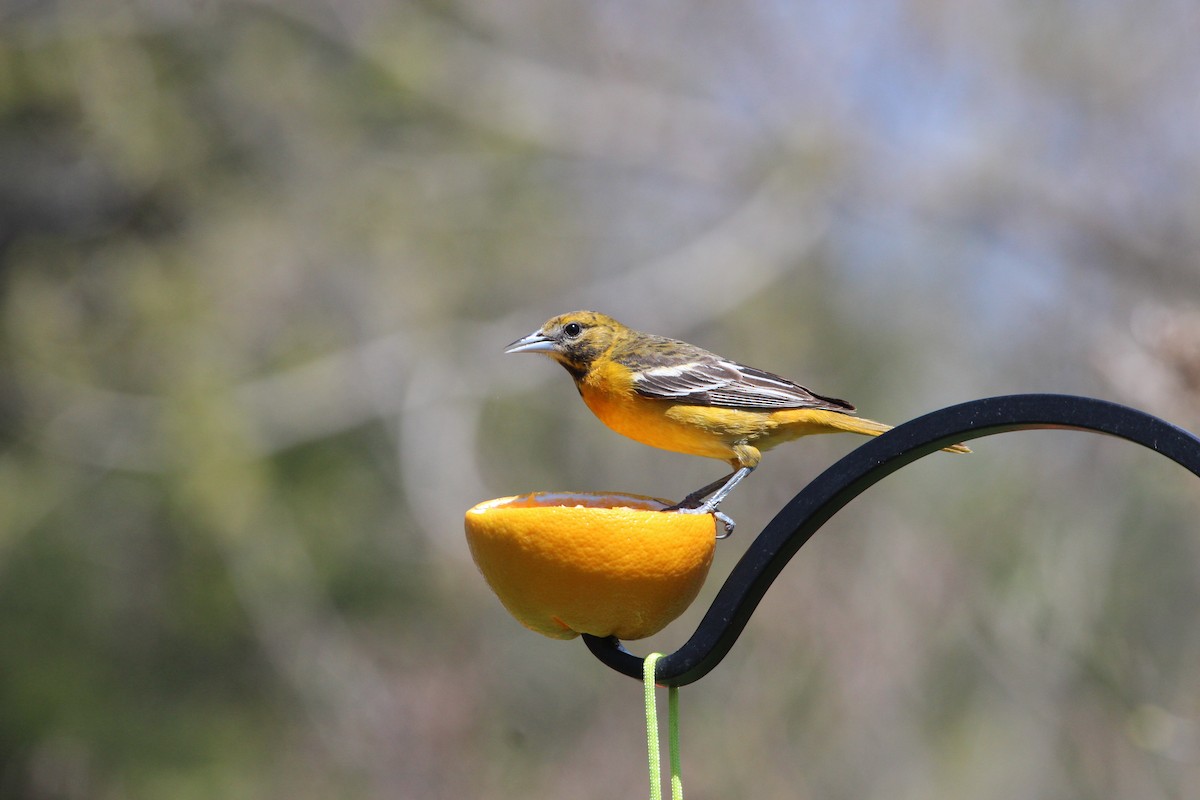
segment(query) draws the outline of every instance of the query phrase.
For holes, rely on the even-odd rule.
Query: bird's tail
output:
[[[893,426],[872,420],[834,411],[808,410],[806,414],[807,418],[805,422],[816,428],[824,428],[824,431],[814,430],[810,432],[834,432],[839,431],[850,432],[870,436],[877,436],[892,429]],[[942,449],[944,452],[959,453],[968,453],[972,452],[968,447],[962,444],[956,444]]]

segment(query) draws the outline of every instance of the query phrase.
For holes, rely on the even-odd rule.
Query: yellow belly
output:
[[[616,432],[647,445],[671,451],[723,460],[757,463],[757,453],[747,453],[747,446],[752,450],[766,450],[780,443],[808,435],[846,431],[875,436],[889,428],[880,423],[836,412],[816,409],[791,409],[771,412],[678,404],[612,392],[597,391],[584,384],[581,393],[586,404],[599,419]]]
[[[608,392],[590,391],[583,387],[583,401],[601,421],[618,433],[652,447],[727,461],[738,456],[734,448],[740,444],[748,444],[766,437],[775,426],[767,412],[712,408],[705,405],[684,405],[638,397],[628,397]]]
[[[703,415],[694,412],[706,410],[697,406],[680,406],[667,401],[649,400],[593,391],[585,387],[582,392],[585,403],[598,418],[614,431],[644,444],[666,450],[727,461],[734,457],[733,446],[740,437],[729,435],[711,420],[706,421]]]

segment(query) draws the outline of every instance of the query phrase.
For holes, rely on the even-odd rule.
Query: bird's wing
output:
[[[653,359],[639,358],[640,363],[628,365],[634,369],[633,388],[639,394],[648,398],[673,400],[680,403],[752,410],[769,410],[813,408],[849,413],[855,408],[844,400],[820,396],[797,384],[780,376],[737,363],[689,346],[687,350],[673,352],[670,358]]]

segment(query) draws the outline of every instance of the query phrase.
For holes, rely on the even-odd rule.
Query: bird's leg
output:
[[[735,524],[731,518],[718,510],[720,505],[729,494],[760,463],[761,455],[759,450],[745,441],[732,445],[733,458],[729,461],[734,470],[731,474],[691,493],[679,503],[664,510],[684,513],[711,514],[724,525],[725,534],[719,534],[716,538],[724,538],[732,534]],[[702,499],[711,494],[707,501],[700,503]]]
[[[699,507],[703,499],[724,486],[731,479],[738,473],[736,471],[698,489],[688,494],[684,499],[664,510],[673,510],[694,509]]]
[[[702,502],[705,497],[722,488],[738,473],[736,472],[721,478],[691,493],[679,502],[662,510],[667,511],[680,511],[686,513],[710,513],[706,510],[702,510]],[[711,513],[723,525],[724,531],[717,534],[716,539],[726,538],[732,534],[735,528],[735,523],[733,519],[718,510],[713,509]]]
[[[709,513],[716,512],[720,504],[741,481],[756,468],[752,466],[743,466],[730,475],[721,487],[702,505],[695,509],[695,513]]]
[[[691,494],[678,504],[665,510],[675,510],[681,513],[712,514],[724,525],[724,533],[717,536],[717,538],[725,538],[733,533],[735,525],[733,520],[718,509],[719,505],[728,495],[738,483],[755,469],[751,466],[743,466],[727,477],[702,488]],[[705,502],[697,506],[689,505],[714,492],[715,486],[715,494]]]

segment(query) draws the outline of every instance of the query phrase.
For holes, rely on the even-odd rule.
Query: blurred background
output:
[[[855,403],[866,416],[896,423],[965,399],[1015,392],[1070,392],[1112,399],[1200,429],[1200,10],[1187,0],[1076,2],[405,2],[401,0],[3,0],[0,4],[0,795],[4,798],[606,798],[647,793],[640,686],[596,663],[580,642],[549,641],[518,626],[488,590],[466,553],[461,516],[480,500],[539,489],[621,490],[675,498],[724,473],[724,464],[648,449],[609,432],[583,407],[563,370],[546,360],[500,352],[554,313],[593,307],[641,329],[677,336]],[[949,798],[1200,796],[1200,481],[1166,460],[1123,441],[1045,430],[980,440],[972,457],[929,457],[890,478],[840,513],[790,564],[723,665],[682,694],[684,779],[694,797]],[[721,545],[708,588],[685,617],[634,651],[672,650],[685,640],[746,543],[800,487],[859,441],[828,436],[778,448],[725,505],[740,529]]]

